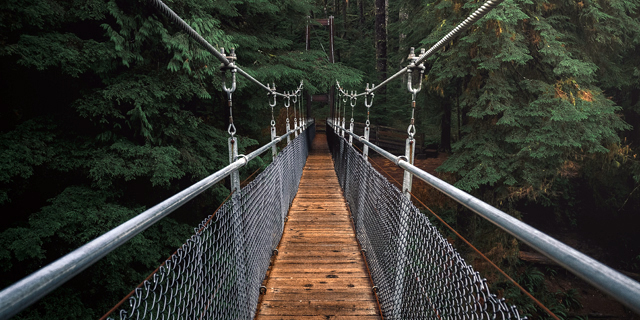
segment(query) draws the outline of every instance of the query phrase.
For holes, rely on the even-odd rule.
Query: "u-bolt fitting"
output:
[[[407,70],[408,79],[407,80],[407,87],[408,91],[412,93],[412,100],[415,100],[415,96],[421,89],[422,81],[425,69],[424,64],[417,65],[415,64],[418,60],[418,57],[416,57],[414,52],[415,48],[411,47],[410,52],[408,59],[412,61]],[[420,75],[417,88],[413,88],[412,74],[416,69],[420,69]],[[421,49],[421,55],[425,53],[425,49]]]
[[[270,90],[268,94],[267,92],[267,95],[271,95],[273,98],[273,102],[269,101],[269,104],[272,108],[276,106],[277,102],[276,87],[274,82],[273,87],[272,87],[268,84],[267,83],[267,88]]]
[[[374,93],[371,91],[374,90],[375,86],[373,83],[371,86],[371,88],[369,83],[367,83],[366,89],[366,93],[364,96],[364,100],[365,107],[369,108],[372,106],[374,97]],[[369,101],[368,97],[370,94],[371,98]]]
[[[286,99],[284,100],[284,104],[285,108],[289,108],[290,107],[291,97],[289,93],[290,92],[286,92]]]
[[[230,55],[226,58],[231,62],[227,65],[221,64],[221,69],[223,70],[222,77],[222,85],[223,89],[227,94],[229,107],[233,106],[232,105],[232,94],[236,89],[236,73],[237,71],[234,62],[236,58],[234,49],[230,49]],[[226,83],[227,79],[226,70],[230,70],[232,75],[231,88],[228,88]],[[221,52],[224,56],[224,48],[221,48]]]

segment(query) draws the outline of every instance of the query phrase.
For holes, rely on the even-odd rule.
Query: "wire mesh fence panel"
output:
[[[357,237],[365,253],[384,315],[385,319],[525,319],[519,315],[517,308],[506,304],[504,300],[490,293],[486,282],[460,255],[419,210],[401,192],[379,173],[343,138],[338,136],[331,126],[327,124],[327,136],[337,175],[352,213]]]
[[[235,193],[217,212],[207,218],[195,229],[195,233],[147,280],[140,286],[112,317],[120,319],[253,319],[256,310],[262,282],[266,274],[272,253],[282,237],[284,222],[289,207],[297,192],[302,172],[315,131],[313,124],[284,148],[267,168],[239,192]]]

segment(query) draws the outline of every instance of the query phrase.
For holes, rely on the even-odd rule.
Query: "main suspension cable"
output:
[[[421,64],[434,54],[437,50],[441,49],[446,43],[452,40],[468,29],[472,25],[480,19],[487,15],[494,8],[505,0],[487,0],[483,5],[472,13],[463,21],[431,47],[414,60],[410,62],[408,66],[403,68],[374,87],[358,94],[355,96],[361,96],[376,91],[387,84],[391,81],[405,74],[409,70]]]
[[[560,320],[557,315],[553,312],[518,283],[492,261],[458,232],[446,222],[429,207],[425,204],[414,194],[410,193],[413,199],[417,201],[442,223],[446,227],[456,235],[471,248],[515,286],[551,317],[556,320]],[[371,163],[381,170],[385,175],[396,183],[400,188],[402,185],[392,174],[385,170],[383,166],[371,159]],[[353,145],[354,148],[362,153],[363,151],[359,149],[356,145]]]
[[[183,31],[217,58],[223,65],[224,68],[234,63],[214,47],[196,31],[190,26],[177,14],[161,0],[149,0],[154,7],[167,17],[178,25]],[[282,96],[286,96],[282,93],[276,92],[250,75],[238,66],[233,66],[238,73],[267,91],[275,95]]]

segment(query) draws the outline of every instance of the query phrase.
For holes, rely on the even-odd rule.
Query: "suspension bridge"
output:
[[[499,4],[502,0],[489,0],[431,48],[418,54],[410,52],[409,65],[376,86],[369,85],[360,93],[347,91],[336,82],[339,109],[327,120],[326,134],[315,134],[315,122],[304,115],[302,105],[303,82],[296,90],[277,92],[275,85],[264,85],[235,64],[235,54],[232,49],[228,55],[212,46],[160,0],[150,0],[153,5],[222,62],[223,86],[232,115],[232,95],[236,87],[236,73],[267,91],[272,112],[279,97],[288,111],[293,109],[293,122],[287,114],[286,131],[278,137],[273,116],[271,122],[271,142],[246,155],[238,155],[238,142],[232,116],[229,125],[229,165],[0,292],[0,319],[8,319],[26,308],[150,226],[223,179],[230,177],[231,194],[221,207],[200,223],[181,247],[106,314],[101,319],[474,319],[526,319],[518,307],[491,293],[486,280],[469,265],[410,200],[412,178],[417,177],[621,302],[635,312],[640,314],[640,284],[629,278],[414,166],[415,147],[413,115],[407,133],[405,153],[397,157],[369,141],[370,126],[369,111],[373,104],[374,92],[394,79],[407,75],[407,89],[412,95],[412,110],[421,87],[424,61]],[[395,187],[370,165],[367,159],[371,149],[405,170],[402,189]],[[249,184],[241,188],[238,169],[269,150],[274,161]],[[349,104],[353,110],[358,98],[363,96],[368,118],[361,136],[354,131],[353,118],[347,124],[346,111]],[[359,153],[353,146],[354,140],[363,143],[363,150]],[[286,147],[278,152],[276,145],[286,141]],[[228,73],[232,84],[227,87]],[[547,309],[551,317],[558,318]]]

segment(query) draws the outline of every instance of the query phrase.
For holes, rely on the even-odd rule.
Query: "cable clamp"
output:
[[[245,163],[242,165],[245,166],[248,164],[249,160],[247,156],[243,154],[239,154],[241,155],[237,155],[236,160],[239,160],[241,158],[245,160]]]
[[[269,101],[269,104],[271,108],[275,107],[277,103],[276,86],[274,82],[272,85],[272,88],[268,83],[267,85],[267,89],[270,91],[266,94],[269,96],[272,96],[273,98],[273,102]]]
[[[408,58],[411,62],[407,68],[407,73],[408,77],[407,82],[407,87],[408,91],[412,93],[412,101],[415,101],[415,97],[417,93],[421,90],[423,76],[425,70],[424,63],[417,65],[415,64],[419,58],[415,56],[415,51],[414,47],[410,47],[410,52]],[[412,78],[412,74],[416,69],[420,71],[420,75],[417,88],[414,88]],[[421,55],[425,53],[425,49],[423,47],[421,50]]]
[[[357,103],[357,99],[356,92],[354,91],[351,92],[350,103],[351,107],[353,108],[355,107]]]
[[[365,101],[365,105],[368,109],[369,108],[373,105],[374,94],[375,95],[372,91],[374,90],[375,86],[374,84],[371,84],[371,88],[369,83],[367,83],[366,89],[366,93],[364,97]],[[368,99],[369,94],[371,97],[370,102]]]
[[[285,99],[284,104],[285,108],[289,108],[290,106],[291,100],[291,96],[288,91],[284,93],[286,94],[285,95],[286,101]]]

